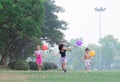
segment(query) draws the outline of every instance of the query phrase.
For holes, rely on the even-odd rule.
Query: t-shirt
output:
[[[66,57],[66,50],[58,52],[61,54],[61,57]]]
[[[41,50],[36,50],[34,53],[37,59],[41,57],[42,57],[43,54]]]

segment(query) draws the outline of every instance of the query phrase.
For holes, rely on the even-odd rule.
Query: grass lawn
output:
[[[34,71],[21,71],[5,70],[0,70],[0,82],[120,82],[120,71],[94,71],[90,73],[86,73],[82,71],[69,71],[66,73],[61,72],[63,71],[44,71],[40,72]]]

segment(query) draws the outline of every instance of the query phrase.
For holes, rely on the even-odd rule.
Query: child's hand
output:
[[[54,54],[54,58],[55,57],[58,55]]]
[[[55,57],[60,54],[57,53],[53,55],[55,56],[53,57]]]
[[[74,45],[73,48],[76,48],[78,46]]]
[[[44,58],[47,56],[43,55],[43,59]]]

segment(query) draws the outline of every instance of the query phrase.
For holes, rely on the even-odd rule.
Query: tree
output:
[[[2,57],[0,61],[0,64],[4,64],[6,61],[6,57],[10,57],[10,60],[15,59],[22,58],[23,51],[24,53],[25,54],[29,54],[24,56],[27,57],[25,56],[31,55],[35,44],[41,44],[40,38],[42,37],[42,38],[51,44],[58,43],[64,40],[64,34],[60,31],[62,30],[66,30],[67,23],[65,21],[61,20],[59,20],[57,15],[55,13],[64,12],[64,9],[60,7],[55,5],[54,0],[15,0],[0,0],[0,54]],[[31,54],[30,53],[31,51]]]
[[[51,44],[57,44],[61,42],[63,39],[64,41],[64,34],[60,31],[62,30],[66,30],[67,28],[66,29],[67,23],[65,21],[59,20],[58,15],[57,17],[56,13],[63,12],[64,12],[64,9],[63,8],[56,5],[55,4],[54,0],[46,0],[44,1],[45,13],[45,17],[44,24],[41,29],[42,33],[42,37],[41,38],[40,36],[41,40],[45,40],[46,41],[52,46]],[[35,46],[33,45],[41,43],[39,42],[40,40],[36,38],[35,37],[34,41],[31,42],[27,44],[28,45],[24,48],[25,50],[25,55],[26,53],[28,57],[28,54],[30,57],[31,53],[33,53],[33,50]]]
[[[0,35],[1,40],[0,41],[0,45],[2,45],[0,49],[0,53],[2,56],[0,63],[3,64],[4,64],[4,59],[5,61],[6,56],[10,56],[14,54],[18,57],[21,55],[21,52],[23,48],[24,48],[26,44],[30,42],[32,37],[40,37],[42,32],[41,31],[41,27],[43,26],[44,18],[45,9],[44,8],[43,0],[1,0],[0,3]]]
[[[101,49],[102,51],[102,66],[105,68],[109,69],[110,68],[113,61],[114,56],[116,55],[115,52],[117,48],[118,43],[118,39],[114,38],[112,35],[108,35],[104,37],[100,40],[100,42],[102,45]]]
[[[54,0],[45,0],[44,4],[45,6],[45,13],[46,11],[45,18],[45,23],[42,29],[42,35],[43,39],[47,38],[47,41],[52,44],[57,43],[57,44],[61,42],[63,39],[64,41],[64,34],[60,31],[62,30],[66,30],[67,28],[66,29],[67,23],[65,21],[61,20],[59,20],[57,15],[56,14],[56,13],[63,12],[64,12],[64,9],[62,7],[56,6]]]

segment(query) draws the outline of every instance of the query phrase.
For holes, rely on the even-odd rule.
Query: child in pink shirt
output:
[[[43,58],[44,56],[42,50],[40,49],[40,45],[38,45],[37,44],[36,49],[34,53],[36,57],[36,63],[38,66],[38,70],[41,71]]]

